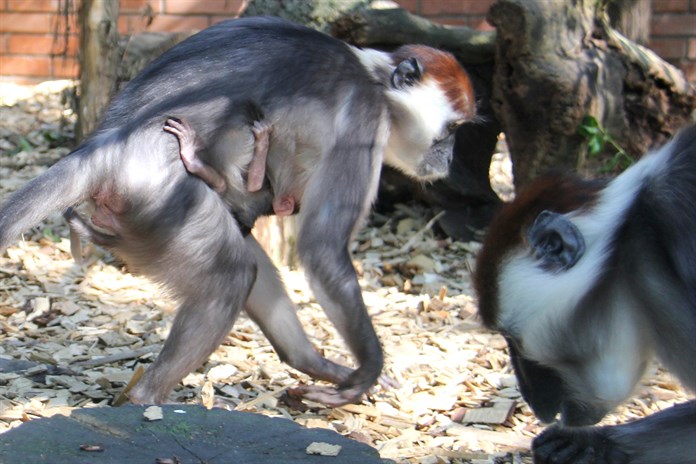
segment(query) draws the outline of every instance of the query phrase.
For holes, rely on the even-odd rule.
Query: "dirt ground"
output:
[[[299,410],[283,401],[284,390],[313,380],[281,363],[262,333],[242,314],[226,341],[202,368],[186,377],[170,398],[175,402],[195,403],[288,418],[308,427],[325,427],[378,448],[382,457],[405,463],[510,463],[531,462],[528,449],[532,438],[543,428],[520,397],[507,357],[503,338],[480,327],[470,277],[479,244],[436,238],[431,227],[435,212],[414,205],[400,205],[389,217],[373,214],[352,245],[365,299],[386,354],[385,374],[400,385],[387,390],[378,387],[360,404],[331,409],[311,402]],[[78,407],[106,406],[121,392],[137,367],[152,362],[166,337],[175,304],[163,290],[141,277],[130,274],[103,249],[85,244],[85,264],[77,265],[70,255],[67,228],[58,213],[22,237],[0,256],[0,433],[22,423]],[[0,198],[27,182],[69,151],[74,115],[60,101],[66,82],[52,82],[29,88],[0,83]],[[280,269],[311,340],[329,358],[351,366],[351,356],[311,294],[300,270]],[[602,422],[609,424],[629,420],[670,406],[688,397],[672,377],[655,365],[634,398]],[[510,167],[503,152],[497,156],[491,173],[503,196],[511,196]]]

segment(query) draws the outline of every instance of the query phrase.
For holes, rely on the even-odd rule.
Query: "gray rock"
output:
[[[162,405],[163,420],[148,422],[143,417],[144,407],[131,405],[118,408],[75,409],[70,416],[57,415],[46,419],[33,420],[0,435],[0,464],[24,463],[39,464],[132,464],[178,463],[185,464],[282,463],[383,464],[390,461],[382,460],[373,448],[325,429],[307,429],[289,420],[269,417],[258,414],[204,408],[190,405]],[[340,452],[336,457],[306,454],[307,447],[315,441],[341,446]],[[86,447],[96,447],[95,452],[82,449]]]

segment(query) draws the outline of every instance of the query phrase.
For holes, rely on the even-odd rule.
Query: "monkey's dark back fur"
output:
[[[98,130],[127,126],[139,126],[157,116],[178,115],[194,121],[197,130],[204,139],[211,135],[206,131],[224,124],[224,119],[238,109],[234,106],[252,100],[267,112],[283,103],[282,99],[300,96],[315,99],[318,92],[323,97],[341,98],[340,85],[352,86],[356,83],[369,83],[368,88],[374,85],[355,55],[346,52],[347,48],[345,44],[319,32],[273,17],[254,17],[221,22],[185,40],[153,61],[115,97]],[[219,99],[229,102],[222,111],[207,105]],[[380,102],[380,92],[371,92],[377,106]],[[197,108],[204,107],[202,114],[191,114],[191,108]],[[206,111],[220,111],[213,118]],[[314,76],[310,86],[306,76]]]

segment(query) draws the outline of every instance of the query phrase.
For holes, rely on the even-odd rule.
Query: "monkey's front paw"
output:
[[[341,390],[331,387],[326,387],[314,385],[301,385],[287,390],[288,395],[297,399],[305,399],[324,404],[330,407],[337,407],[349,404],[359,403],[362,399],[364,392],[354,388]]]
[[[534,463],[539,464],[626,464],[630,461],[628,455],[621,451],[607,435],[602,427],[562,428],[557,425],[547,429],[533,441]]]

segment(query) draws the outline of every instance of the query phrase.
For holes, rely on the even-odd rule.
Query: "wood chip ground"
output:
[[[288,418],[308,427],[325,427],[376,447],[382,457],[405,463],[529,463],[529,441],[543,428],[521,399],[508,359],[503,338],[480,327],[470,277],[479,244],[436,238],[431,227],[434,212],[417,206],[400,205],[387,218],[375,214],[351,244],[365,299],[386,354],[385,376],[399,384],[390,388],[376,387],[362,403],[333,409],[310,403],[299,409],[282,401],[285,390],[299,383],[312,383],[311,379],[281,363],[262,333],[242,314],[226,341],[202,368],[186,377],[170,398],[174,401],[247,411]],[[87,244],[85,264],[79,267],[70,256],[66,226],[58,213],[27,234],[0,257],[0,433],[28,421],[78,407],[107,406],[121,392],[139,366],[152,362],[166,337],[175,303],[159,288],[141,277],[129,274],[104,250]],[[0,82],[0,199],[29,180],[68,152],[67,144],[75,117],[60,102],[66,82],[50,82],[30,88]],[[326,357],[351,366],[350,354],[312,296],[300,271],[285,268],[281,270],[309,337]],[[602,422],[608,424],[632,420],[689,398],[672,377],[655,364],[634,398]],[[491,174],[503,197],[511,195],[508,163],[503,153],[496,155]]]

